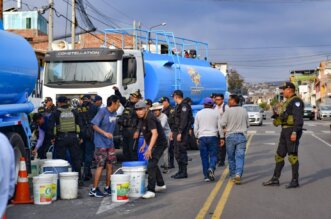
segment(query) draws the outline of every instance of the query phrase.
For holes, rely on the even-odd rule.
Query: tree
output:
[[[231,70],[229,74],[228,75],[228,91],[231,93],[242,93],[242,91],[244,80],[240,74],[235,70]]]

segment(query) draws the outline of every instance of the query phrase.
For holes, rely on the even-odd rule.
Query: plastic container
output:
[[[148,160],[145,159],[144,155],[148,148],[148,146],[147,144],[144,150],[144,151],[141,152],[140,149],[143,145],[144,143],[144,137],[142,136],[140,136],[138,140],[138,145],[137,150],[138,148],[138,161],[144,161],[146,166],[147,166]]]
[[[60,191],[61,199],[77,199],[78,195],[78,172],[64,172],[59,174],[60,178]]]
[[[43,176],[45,175],[49,176],[52,176],[52,201],[56,201],[57,199],[57,195],[58,197],[57,193],[58,187],[58,178],[59,180],[58,174],[54,174],[53,172],[45,172],[39,176]]]
[[[65,160],[57,159],[53,159],[55,160],[45,160],[41,168],[43,173],[50,173],[59,174],[65,172],[69,172],[69,168],[70,164]],[[58,181],[57,192],[57,196],[60,197],[61,191],[61,183],[62,182]]]
[[[52,190],[53,176],[45,174],[46,175],[44,175],[33,177],[33,188],[34,200],[34,204],[39,205],[47,205],[52,203],[52,197],[53,193]]]
[[[31,173],[32,177],[38,176],[40,173],[39,159],[33,159],[35,160],[31,160]]]
[[[111,185],[112,201],[115,202],[121,202],[119,203],[127,202],[129,201],[130,177],[129,175],[123,174],[115,174],[111,175]]]
[[[131,162],[123,162],[122,165],[122,171],[123,171],[125,175],[129,175],[130,177],[130,186],[129,197],[141,197],[144,193],[145,195],[145,179],[146,165],[145,161],[135,161]]]

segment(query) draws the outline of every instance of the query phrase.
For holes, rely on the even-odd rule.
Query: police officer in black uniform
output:
[[[91,100],[91,95],[85,94],[82,99],[83,101],[82,105],[77,107],[77,108],[82,124],[81,134],[83,142],[81,146],[82,146],[82,159],[84,163],[84,169],[83,176],[85,181],[87,181],[91,179],[92,178],[91,167],[95,148],[93,140],[94,135],[94,131],[91,122],[93,118],[94,118],[98,111],[98,107],[94,105]]]
[[[42,115],[45,116],[49,117],[52,113],[56,111],[57,107],[55,106],[51,97],[45,97],[44,101],[43,102],[44,106],[38,108],[38,113],[44,114]]]
[[[179,167],[179,171],[175,175],[171,176],[176,179],[188,178],[187,172],[188,158],[187,154],[187,150],[189,138],[189,133],[191,122],[191,117],[192,111],[191,107],[187,102],[183,101],[183,92],[180,90],[175,90],[172,96],[177,105],[176,105],[175,109],[174,122],[173,131],[171,136],[174,141],[174,145],[175,157]]]
[[[163,106],[162,113],[166,114],[168,118],[168,122],[171,130],[173,130],[174,120],[174,108],[170,105],[170,101],[169,98],[164,96],[165,97],[161,97],[159,101]],[[174,143],[173,139],[170,139],[168,151],[169,156],[168,163],[168,169],[170,169],[174,168]]]
[[[135,112],[135,105],[142,97],[139,89],[135,92],[130,94],[129,100],[122,96],[120,92],[117,87],[112,87],[115,91],[115,95],[119,97],[120,101],[124,108],[124,110],[117,123],[121,126],[122,130],[123,144],[123,150],[124,160],[127,161],[134,161],[138,160],[137,143],[136,139],[139,137],[139,133],[137,131],[138,120],[137,116]]]
[[[280,87],[284,93],[284,97],[287,99],[280,109],[275,111],[273,116],[274,120],[273,122],[275,126],[281,126],[282,128],[281,134],[277,151],[275,158],[276,164],[273,177],[268,181],[263,183],[264,187],[265,186],[279,185],[279,178],[281,174],[282,169],[285,163],[284,159],[288,153],[288,159],[291,165],[292,169],[292,179],[286,188],[295,188],[299,186],[299,168],[298,151],[299,141],[301,137],[302,133],[304,108],[304,104],[300,97],[295,94],[295,85],[289,82],[285,82],[284,86]]]
[[[77,111],[69,107],[68,100],[65,96],[60,96],[57,101],[58,101],[58,107],[56,111],[51,115],[49,123],[49,127],[48,131],[51,138],[54,143],[55,141],[55,155],[56,159],[66,159],[66,154],[67,148],[70,153],[72,166],[74,171],[79,173],[79,184],[82,185],[81,170],[81,152],[79,146],[80,138],[81,140],[80,131],[82,124],[80,118]]]

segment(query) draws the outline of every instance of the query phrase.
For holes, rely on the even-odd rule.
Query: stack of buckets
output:
[[[111,177],[111,181],[112,201],[115,202],[128,202],[130,198],[138,198],[142,196],[145,192],[145,178],[146,166],[146,162],[142,161],[136,161],[132,162],[123,162],[121,170],[122,170],[124,174],[116,174],[117,170]]]
[[[70,168],[70,164],[64,160],[46,160],[42,162],[42,165],[35,169],[41,168],[40,169],[42,173],[38,176],[33,177],[33,182],[34,200],[35,204],[42,205],[50,204],[58,198],[56,197],[61,197],[61,199],[76,199],[78,195],[78,172],[69,172]]]

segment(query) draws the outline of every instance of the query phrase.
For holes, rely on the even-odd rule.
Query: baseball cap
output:
[[[293,83],[289,82],[286,82],[282,85],[284,86],[279,87],[280,89],[284,89],[288,88],[295,89],[295,85]]]
[[[145,99],[145,104],[151,106],[152,106],[152,101],[149,99]]]
[[[139,89],[133,93],[129,94],[132,96],[136,98],[140,98],[139,99],[142,97]]]
[[[49,101],[53,101],[51,97],[45,97],[44,101],[45,103]]]
[[[166,101],[170,102],[169,98],[165,96],[164,96],[160,98],[159,102],[162,103],[165,101]]]
[[[183,97],[183,92],[180,90],[175,90],[172,95],[173,98],[175,95],[182,97]]]
[[[161,103],[157,102],[153,103],[152,107],[150,109],[151,111],[156,110],[162,110],[163,106]]]
[[[87,100],[91,99],[91,95],[87,94],[84,94],[86,95],[83,95],[82,100]]]
[[[67,102],[67,100],[68,100],[66,96],[59,96],[57,100],[58,102],[63,103]]]
[[[214,104],[212,99],[210,97],[206,97],[203,102],[204,105],[213,105]]]
[[[138,101],[135,105],[135,109],[139,109],[147,107],[146,106],[146,105],[145,101],[142,100]]]
[[[97,94],[93,100],[94,102],[102,100],[102,97],[98,95]]]

